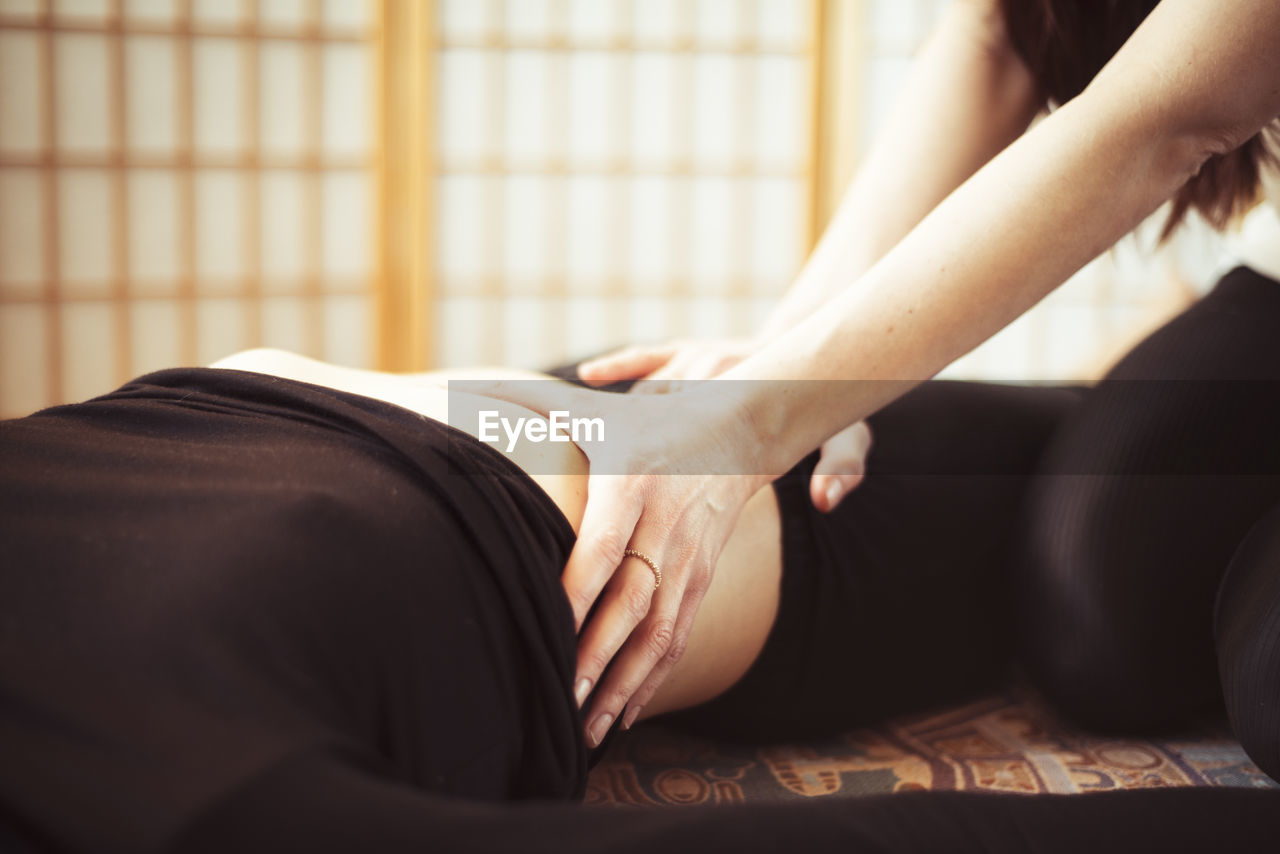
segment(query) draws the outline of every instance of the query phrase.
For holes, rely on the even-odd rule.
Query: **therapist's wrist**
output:
[[[740,441],[750,448],[749,460],[745,470],[758,481],[757,486],[767,485],[790,469],[808,450],[798,446],[796,441],[798,432],[791,422],[790,406],[793,389],[787,388],[794,384],[784,381],[770,380],[766,381],[741,381],[734,384],[740,389],[737,402]]]

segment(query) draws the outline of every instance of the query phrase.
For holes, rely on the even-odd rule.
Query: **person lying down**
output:
[[[593,697],[575,698],[576,627],[558,578],[583,515],[587,460],[573,444],[548,445],[528,468],[446,422],[448,374],[400,376],[335,367],[281,352],[253,350],[205,368],[157,371],[101,397],[0,424],[0,603],[0,839],[18,852],[407,851],[1070,851],[1199,844],[1216,848],[1280,838],[1280,790],[1206,789],[1024,798],[940,793],[750,806],[617,811],[581,808],[588,768],[624,724],[585,730]],[[806,489],[813,456],[752,498],[724,554],[685,651],[659,693],[637,715],[733,739],[810,738],[988,689],[1007,677],[1013,652],[1002,628],[1012,603],[1018,521],[1043,445],[1081,398],[1080,390],[932,382],[907,395],[871,420],[877,443],[865,482],[830,515],[814,511]],[[919,451],[922,425],[938,430],[956,463]],[[472,402],[516,418],[532,414],[502,400]],[[628,556],[618,573],[653,575],[647,560]]]

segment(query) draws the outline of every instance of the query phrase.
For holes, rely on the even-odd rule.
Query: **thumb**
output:
[[[822,512],[830,512],[835,509],[843,498],[859,484],[865,475],[861,472],[853,473],[852,472],[819,474],[816,469],[811,481],[811,499],[815,507]]]
[[[668,363],[675,353],[675,348],[670,345],[628,347],[581,363],[578,368],[579,378],[592,385],[598,385],[644,377]]]
[[[864,422],[859,422],[835,435],[823,445],[821,455],[811,478],[810,497],[816,509],[831,513],[845,496],[860,484],[865,474],[867,453],[871,443],[871,434]]]

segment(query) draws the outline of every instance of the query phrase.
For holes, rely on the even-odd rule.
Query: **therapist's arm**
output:
[[[577,610],[594,599],[616,570],[628,542],[656,557],[664,571],[662,589],[648,593],[638,573],[614,602],[651,600],[647,615],[607,602],[592,619],[611,625],[580,650],[580,661],[601,669],[612,658],[613,665],[595,693],[591,719],[643,704],[677,659],[713,565],[749,492],[733,477],[672,478],[663,473],[689,469],[689,460],[710,454],[716,470],[753,471],[765,479],[793,463],[841,427],[859,420],[995,333],[1127,232],[1179,189],[1211,155],[1235,149],[1280,113],[1280,9],[1274,0],[1163,0],[1086,91],[1017,140],[943,201],[853,287],[730,371],[725,378],[762,380],[857,379],[836,396],[821,383],[743,383],[740,397],[700,416],[696,427],[668,417],[625,439],[626,477],[591,476],[586,517],[563,579]]]
[[[1012,45],[997,0],[958,0],[950,5],[914,59],[909,74],[828,227],[798,277],[766,323],[762,336],[766,341],[794,326],[865,273],[952,191],[1026,130],[1039,106],[1035,82]]]
[[[921,381],[1010,323],[1100,252],[1107,249],[1182,187],[1211,156],[1236,149],[1280,113],[1280,4],[1263,0],[1164,0],[1081,95],[1057,110],[961,185],[863,277],[863,281],[726,375],[739,377]],[[904,389],[902,384],[861,383],[836,405],[805,394],[803,385],[782,398],[750,401],[755,437],[776,461],[797,458],[844,423],[872,412]]]
[[[761,343],[786,331],[856,280],[945,197],[1026,129],[1039,104],[1031,74],[1013,50],[997,0],[956,0],[947,9],[914,58],[908,76],[817,247],[753,341],[682,341],[634,345],[585,362],[578,369],[583,380],[596,384],[647,377],[654,379],[702,379],[717,375],[739,361]]]

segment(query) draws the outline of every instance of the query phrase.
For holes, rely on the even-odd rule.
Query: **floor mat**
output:
[[[1180,786],[1278,786],[1253,765],[1222,723],[1207,722],[1188,732],[1139,739],[1106,737],[1084,733],[1058,718],[1028,691],[1013,691],[928,714],[907,717],[821,741],[763,746],[718,742],[665,727],[657,720],[640,724],[616,738],[605,758],[592,770],[585,800],[588,805],[646,805],[781,801],[826,796],[855,796],[917,790],[963,790],[1014,793],[1079,793],[1114,789]]]

